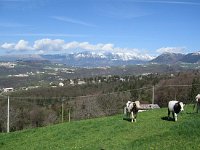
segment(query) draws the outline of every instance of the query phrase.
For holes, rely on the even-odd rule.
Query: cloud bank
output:
[[[76,42],[78,41],[66,42],[61,39],[51,39],[47,38],[45,39],[41,39],[37,40],[32,43],[27,42],[29,41],[23,40],[19,40],[18,42],[14,43],[8,43],[6,42],[1,45],[0,44],[0,48],[8,53],[14,53],[12,54],[25,52],[28,53],[40,54],[61,53],[70,53],[84,51],[108,52],[116,53],[120,52],[121,53],[129,53],[133,55],[138,56],[144,59],[149,60],[153,59],[154,57],[149,54],[148,54],[147,50],[143,50],[131,48],[126,48],[116,47],[114,44],[110,43],[102,44],[104,43],[92,44],[88,43],[90,42]],[[157,53],[184,53],[186,49],[185,47],[163,47],[156,50]]]
[[[58,51],[59,52],[69,52],[75,49],[85,50],[92,51],[122,51],[126,50],[132,51],[136,51],[136,49],[130,49],[118,48],[114,46],[114,45],[110,43],[104,44],[101,43],[97,44],[91,44],[88,42],[78,42],[74,41],[72,42],[68,42],[68,43],[61,39],[39,39],[41,40],[36,40],[31,46],[28,41],[22,40],[20,40],[16,43],[3,43],[0,47],[2,49],[8,51],[12,51],[13,53],[17,51],[42,51],[45,53]]]
[[[13,53],[11,54],[27,52],[28,53],[41,54],[62,53],[69,53],[85,51],[90,51],[95,52],[93,51],[99,52],[124,53],[128,53],[137,57],[139,57],[146,60],[150,60],[154,58],[154,56],[149,55],[147,50],[143,50],[131,48],[126,48],[116,47],[114,44],[110,43],[102,44],[104,43],[92,44],[88,43],[90,42],[76,42],[78,41],[66,42],[61,39],[51,39],[47,38],[45,39],[41,39],[37,40],[32,43],[27,42],[29,41],[23,40],[19,40],[18,42],[14,43],[7,43],[7,42],[0,45],[0,49],[4,50],[7,53]],[[164,53],[183,53],[186,51],[186,47],[163,47],[158,49],[155,51],[159,54]]]

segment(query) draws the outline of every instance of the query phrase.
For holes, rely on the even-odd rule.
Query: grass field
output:
[[[128,150],[132,149],[137,150],[137,149],[141,150],[146,149],[150,150],[153,149],[173,149],[171,150],[178,149],[182,150],[185,149],[200,149],[200,114],[195,114],[191,106],[186,105],[184,113],[183,111],[178,117],[178,122],[170,121],[166,120],[167,112],[167,108],[157,109],[144,112],[138,114],[137,123],[132,123],[122,119],[122,115],[118,115],[114,116],[80,121],[77,121],[44,127],[40,128],[21,131],[10,133],[8,134],[4,133],[0,134],[0,149],[10,150],[11,149],[28,150],[33,149],[38,150],[53,149],[62,149],[71,150],[75,149],[88,150],[98,150],[102,149],[109,150]]]

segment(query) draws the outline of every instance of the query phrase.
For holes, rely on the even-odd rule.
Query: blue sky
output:
[[[40,53],[44,54],[51,53],[70,53],[80,49],[84,50],[99,51],[117,51],[138,53],[146,55],[155,56],[165,52],[183,52],[181,53],[195,52],[200,50],[200,0],[141,0],[0,0],[0,54],[18,54],[31,53],[36,54]]]

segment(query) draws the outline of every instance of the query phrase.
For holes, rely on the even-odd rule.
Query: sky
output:
[[[11,54],[39,54],[70,53],[82,50],[94,51],[127,52],[152,56],[156,56],[164,52],[185,53],[196,52],[200,50],[200,0],[112,0],[0,0],[0,55]]]

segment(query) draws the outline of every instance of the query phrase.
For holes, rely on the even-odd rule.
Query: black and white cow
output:
[[[199,94],[194,98],[196,99],[196,103],[194,106],[194,109],[196,104],[196,111],[197,112],[197,114],[200,109],[200,94]]]
[[[136,122],[137,114],[140,108],[140,102],[139,101],[131,102],[133,101],[129,101],[125,104],[127,105],[124,107],[124,113],[126,116],[127,117],[131,118],[131,122],[134,122],[132,121]]]
[[[184,106],[183,102],[172,100],[174,101],[169,101],[168,106],[168,120],[170,116],[170,112],[172,112],[173,117],[176,122],[177,120],[177,116],[179,113],[180,112],[184,110],[183,106],[184,108]]]

